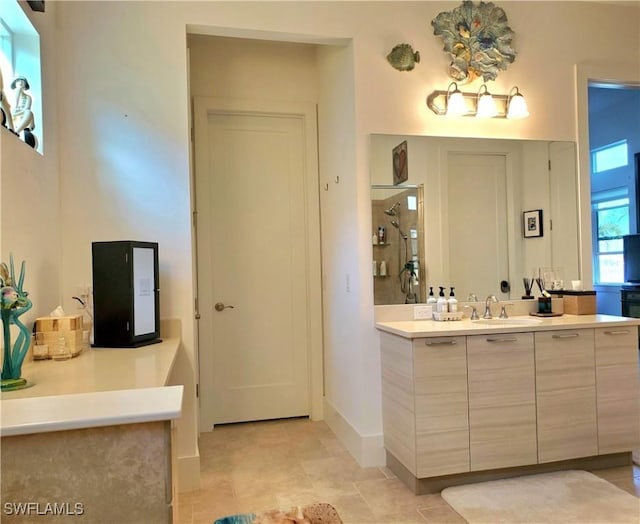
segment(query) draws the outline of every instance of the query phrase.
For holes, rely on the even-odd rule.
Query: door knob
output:
[[[232,305],[226,305],[223,303],[219,302],[214,305],[215,310],[219,312],[223,311],[225,309],[230,308],[234,308],[234,306]]]

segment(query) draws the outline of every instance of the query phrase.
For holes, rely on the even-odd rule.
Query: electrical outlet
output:
[[[427,319],[431,319],[433,315],[433,309],[431,305],[418,305],[414,307],[414,320]]]
[[[350,275],[348,274],[346,274],[346,292],[349,293],[350,293],[351,289],[350,282]]]

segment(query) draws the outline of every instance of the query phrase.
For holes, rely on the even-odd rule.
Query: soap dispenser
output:
[[[426,303],[429,304],[435,305],[437,301],[434,295],[433,288],[431,285],[429,288],[429,294]]]
[[[440,289],[439,296],[437,300],[437,312],[441,312],[445,313],[448,312],[448,303],[444,293],[444,287],[440,286],[439,289]]]
[[[458,302],[456,298],[455,297],[454,291],[454,287],[449,288],[451,289],[450,293],[448,301],[447,300],[448,306],[448,311],[454,313],[452,312],[457,312],[458,308]]]

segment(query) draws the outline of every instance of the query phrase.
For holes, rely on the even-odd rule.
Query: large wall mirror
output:
[[[523,278],[537,277],[541,268],[554,270],[557,278],[565,282],[580,279],[576,152],[575,143],[565,142],[388,135],[371,135],[371,182],[372,188],[372,239],[386,216],[386,235],[398,229],[389,221],[395,217],[383,214],[401,199],[383,193],[385,186],[397,187],[398,195],[405,190],[402,186],[420,187],[423,192],[422,218],[415,232],[419,264],[413,287],[419,282],[417,301],[425,303],[430,286],[437,293],[438,287],[455,288],[457,299],[465,301],[471,294],[482,300],[490,294],[502,300],[519,300],[525,293]],[[390,293],[382,290],[381,279],[374,277],[374,304],[392,304],[412,302],[404,293]],[[403,142],[405,178],[399,183],[394,153]],[[374,259],[380,264],[380,249],[374,248]],[[413,233],[402,230],[410,240]]]

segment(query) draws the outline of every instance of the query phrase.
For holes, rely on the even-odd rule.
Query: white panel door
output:
[[[456,287],[457,296],[464,301],[469,293],[475,293],[480,301],[491,293],[501,300],[509,298],[509,293],[500,293],[500,281],[509,279],[507,213],[506,178],[506,160],[504,155],[477,154],[450,152],[448,156],[447,194],[450,282],[444,284]]]
[[[200,339],[201,369],[201,391],[210,398],[203,399],[202,424],[206,430],[213,424],[309,415],[309,403],[307,259],[306,249],[305,124],[302,116],[275,114],[208,113],[206,170],[197,170],[198,248],[200,311]],[[218,312],[216,304],[228,306]]]

